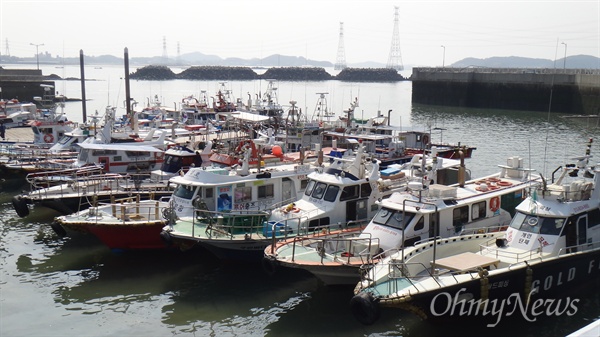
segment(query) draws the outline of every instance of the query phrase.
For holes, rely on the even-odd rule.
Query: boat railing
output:
[[[270,213],[263,211],[250,210],[216,211],[212,211],[196,208],[194,211],[195,215],[192,219],[192,236],[196,235],[194,232],[197,225],[201,224],[206,226],[205,232],[208,238],[220,238],[224,236],[228,237],[232,239],[238,234],[243,234],[247,239],[251,239],[259,234],[262,238],[262,234],[264,227],[264,223]]]
[[[55,170],[31,173],[27,174],[26,180],[33,189],[44,188],[54,184],[65,183],[69,181],[77,180],[94,175],[100,174],[103,171],[101,166],[93,165],[95,166],[88,166],[79,168],[75,168]]]
[[[543,251],[543,245],[541,241],[538,246],[526,251],[517,252],[501,249],[506,246],[507,242],[505,238],[494,238],[487,241],[479,246],[479,250],[480,254],[488,256],[493,256],[499,258],[509,259],[515,263],[518,263],[531,260],[537,257],[541,258],[541,254]]]
[[[459,233],[455,236],[463,236],[477,234],[484,234],[504,231],[508,226],[491,226],[487,227],[468,228],[464,229]],[[435,237],[431,237],[420,240],[414,243],[415,246],[421,244],[436,241],[443,239],[448,239],[444,237],[439,236]]]
[[[320,262],[323,263],[325,259],[329,259],[343,263],[350,264],[352,258],[359,257],[361,260],[361,265],[367,263],[372,260],[372,255],[379,253],[379,238],[374,239],[368,234],[369,237],[358,237],[357,234],[369,223],[365,221],[357,221],[353,223],[325,225],[313,228],[311,234],[305,235],[301,235],[294,237],[290,243],[292,246],[292,253],[291,260],[295,261],[297,248],[309,246],[315,248],[317,253],[320,257]]]
[[[2,156],[9,157],[10,161],[15,163],[24,162],[30,163],[55,159],[63,159],[67,158],[71,159],[76,157],[78,153],[70,151],[52,152],[48,151],[48,147],[43,147],[39,145],[29,144],[7,143],[0,143],[0,155]]]
[[[600,241],[593,241],[595,242],[591,242],[573,246],[565,247],[561,248],[558,253],[558,256],[580,252],[597,249],[600,248]]]
[[[101,194],[107,196],[115,194],[129,194],[142,193],[149,195],[149,199],[154,199],[156,194],[161,194],[169,189],[169,184],[152,182],[142,176],[138,176],[134,174],[105,173],[99,174],[94,174],[94,171],[90,171],[88,176],[81,176],[75,180],[69,180],[68,182],[45,188],[33,188],[29,195],[33,199],[59,198],[68,195],[82,197],[90,199],[94,196]]]
[[[437,283],[439,287],[442,287],[436,276],[439,275],[438,270],[430,268],[419,262],[405,262],[400,259],[390,259],[387,265],[387,273],[389,282],[387,282],[388,289],[390,293],[394,293],[400,290],[399,285],[402,283],[397,281],[404,279],[409,282],[412,287],[419,293],[420,289],[416,285],[414,281],[428,277],[432,279]],[[411,273],[410,269],[420,270],[421,272],[415,275],[416,274]],[[367,272],[364,277],[368,277],[369,273]],[[457,283],[459,281],[452,275]]]
[[[110,215],[114,218],[119,220],[123,223],[130,221],[166,221],[169,219],[162,219],[160,210],[164,204],[159,201],[140,201],[140,195],[117,199],[112,196],[110,203],[99,203],[95,206],[90,208],[87,215],[87,220],[94,220],[98,222],[103,220],[103,212],[100,212],[100,208],[108,208],[110,205]]]

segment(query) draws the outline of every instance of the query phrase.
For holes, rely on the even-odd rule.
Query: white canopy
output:
[[[79,146],[85,149],[102,150],[116,150],[129,151],[152,152],[163,152],[163,150],[147,145],[142,145],[120,144],[98,144],[78,143]]]

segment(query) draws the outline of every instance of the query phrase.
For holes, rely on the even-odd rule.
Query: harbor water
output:
[[[579,299],[576,315],[541,315],[532,321],[503,318],[496,327],[479,326],[476,322],[440,322],[424,320],[407,312],[383,309],[381,318],[372,326],[364,326],[353,317],[349,305],[353,287],[328,287],[304,272],[279,270],[272,276],[264,272],[260,264],[222,263],[203,250],[179,251],[111,251],[93,237],[81,234],[60,238],[49,228],[56,212],[38,206],[25,218],[18,217],[11,204],[11,197],[26,188],[24,180],[0,176],[0,336],[439,336],[564,336],[600,318],[600,282],[596,280],[569,295]],[[473,177],[496,173],[509,157],[522,156],[525,165],[549,178],[558,166],[576,162],[572,158],[585,155],[588,140],[600,141],[600,128],[595,118],[573,119],[551,112],[533,112],[473,109],[412,105],[411,100],[411,83],[356,83],[326,81],[322,82],[276,82],[279,104],[286,105],[293,99],[308,117],[312,115],[319,93],[327,93],[329,110],[341,116],[355,98],[360,101],[354,117],[361,119],[390,112],[391,124],[419,130],[431,130],[433,142],[459,143],[478,147],[466,164]],[[118,106],[117,114],[124,114],[125,89],[123,68],[116,66],[91,66],[85,68],[88,118],[97,111],[102,116],[106,105]],[[203,89],[213,96],[221,85],[218,81],[176,81],[131,81],[131,94],[140,109],[157,96],[165,106],[176,108],[183,97],[191,95],[198,97]],[[267,88],[266,80],[230,81],[225,85],[244,101]],[[79,77],[79,66],[40,66],[45,76],[54,73],[62,77]],[[80,81],[56,81],[56,90],[67,97],[81,98]],[[67,102],[63,110],[72,121],[82,121],[82,102]],[[592,160],[600,160],[600,146],[591,146]],[[6,68],[23,68],[18,65],[2,65]]]

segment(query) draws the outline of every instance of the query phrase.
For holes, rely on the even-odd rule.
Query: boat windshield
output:
[[[186,185],[179,185],[174,192],[174,195],[178,197],[191,200],[194,194],[195,188],[194,186]]]
[[[63,136],[58,142],[59,144],[64,145],[70,141],[73,137],[69,136]]]
[[[377,224],[384,225],[391,227],[400,229],[404,229],[411,221],[414,218],[415,214],[410,212],[404,212],[400,210],[394,210],[389,208],[383,207],[375,216],[372,221]]]
[[[510,224],[511,227],[524,232],[539,234],[559,235],[567,218],[558,218],[546,217],[535,215],[531,215],[520,212],[517,212],[513,218]]]
[[[309,196],[316,199],[323,199],[326,201],[332,202],[336,200],[340,190],[340,187],[335,185],[327,185],[326,183],[314,181],[310,179],[305,190],[305,195]]]

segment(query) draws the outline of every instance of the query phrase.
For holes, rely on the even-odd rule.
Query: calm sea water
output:
[[[38,207],[25,219],[18,218],[12,207],[10,198],[25,188],[22,181],[0,176],[0,336],[228,336],[423,336],[472,335],[563,336],[600,317],[600,298],[597,280],[576,294],[581,301],[576,316],[540,317],[534,322],[503,321],[494,328],[462,323],[445,324],[422,320],[409,314],[391,310],[384,311],[380,320],[372,326],[363,326],[354,319],[348,307],[353,289],[344,287],[326,287],[311,276],[301,272],[280,272],[270,277],[257,265],[222,264],[205,251],[178,252],[168,251],[117,252],[109,250],[93,237],[83,235],[63,238],[56,237],[49,225],[56,213]],[[571,157],[583,155],[588,139],[600,140],[600,131],[595,121],[564,119],[559,114],[411,105],[411,83],[347,83],[329,81],[325,82],[277,82],[279,103],[296,100],[305,113],[312,114],[319,92],[328,92],[329,109],[340,114],[356,96],[359,100],[358,117],[369,117],[392,110],[392,124],[433,131],[433,139],[453,143],[459,142],[478,147],[472,159],[466,161],[474,177],[493,173],[512,156],[523,156],[526,164],[547,176],[559,165],[572,162]],[[97,109],[101,115],[107,105],[119,106],[123,113],[124,89],[122,67],[105,66],[100,69],[86,66],[86,90],[88,117]],[[143,106],[157,94],[166,106],[175,106],[183,97],[206,90],[213,95],[221,84],[210,81],[179,81],[153,82],[131,81],[131,95]],[[266,90],[266,81],[227,82],[236,98]],[[79,81],[57,81],[57,91],[70,97],[82,97]],[[55,73],[63,77],[79,77],[79,67],[58,68],[42,66],[44,74]],[[71,101],[63,110],[72,120],[81,121],[81,103]],[[22,68],[7,64],[6,68]]]

